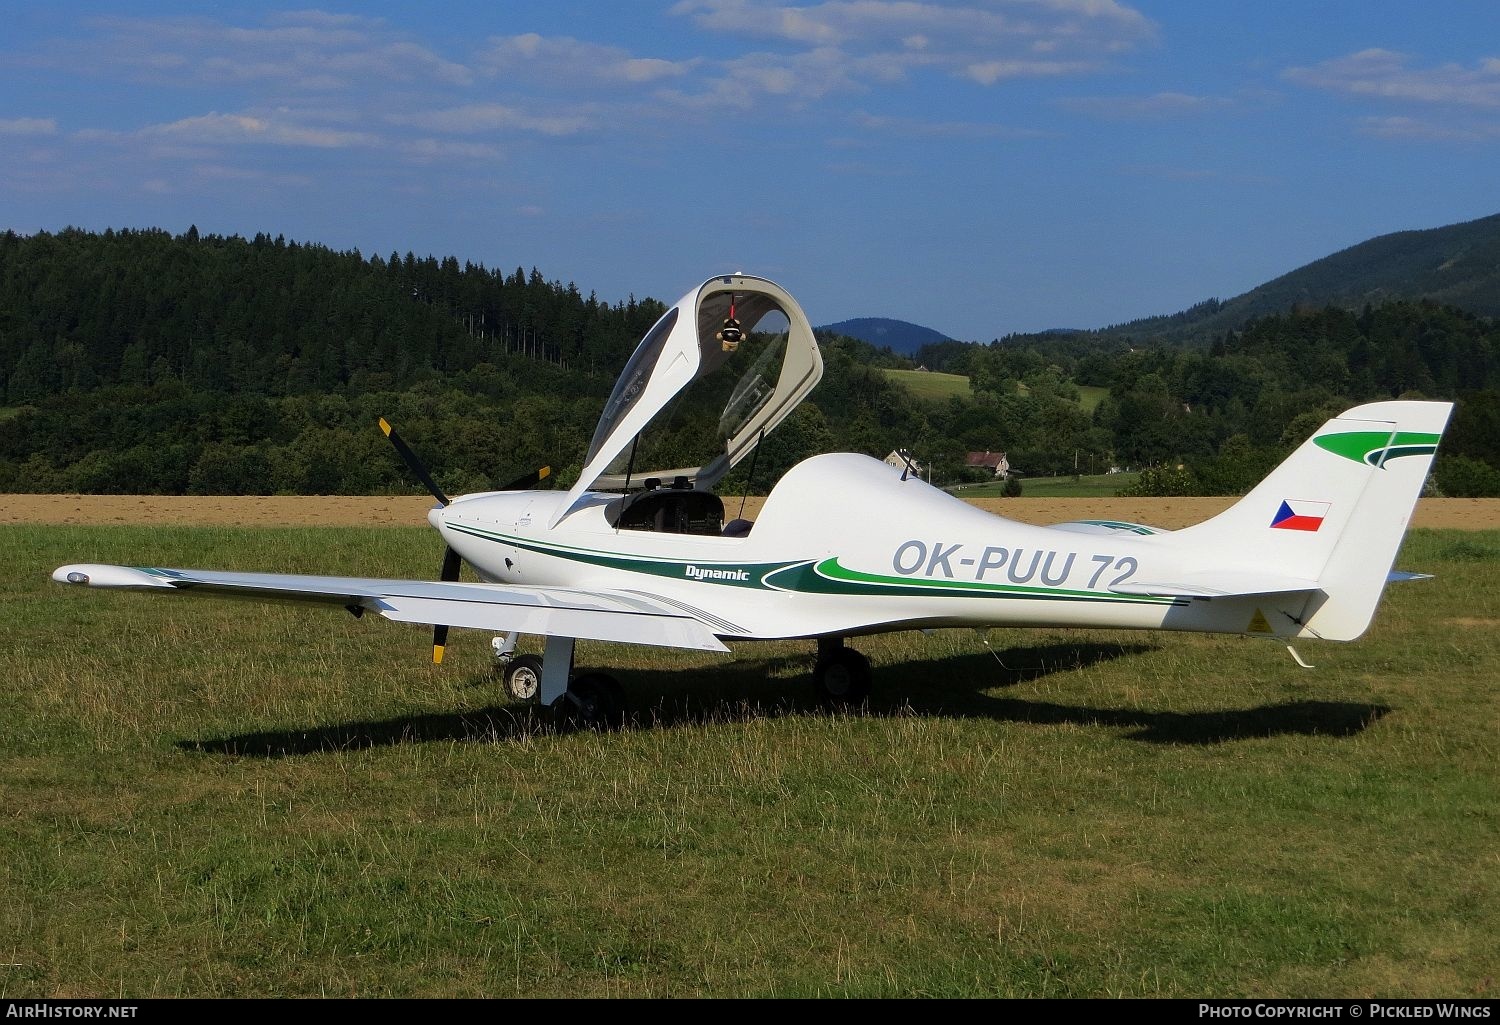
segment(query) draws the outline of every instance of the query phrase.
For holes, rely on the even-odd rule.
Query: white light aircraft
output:
[[[1447,402],[1387,401],[1361,405],[1329,421],[1243,499],[1208,521],[1175,532],[1108,520],[1030,526],[983,512],[875,458],[850,453],[816,455],[791,468],[771,490],[756,520],[729,519],[714,486],[792,412],[821,379],[822,360],[807,317],[790,295],[770,280],[735,273],[710,279],[669,309],[638,344],[606,404],[576,483],[567,490],[529,490],[545,471],[498,491],[447,499],[400,438],[381,421],[398,451],[438,499],[428,518],[448,545],[439,582],[95,565],[64,565],[52,575],[57,582],[164,594],[225,596],[320,603],[403,622],[436,624],[434,658],[440,662],[449,625],[504,633],[493,641],[512,697],[538,698],[575,722],[615,726],[625,717],[625,697],[614,678],[598,673],[572,677],[576,638],[725,652],[727,642],[792,638],[816,640],[815,684],[830,702],[860,702],[869,691],[870,665],[846,640],[885,631],[964,627],[1092,627],[1214,632],[1281,639],[1353,640],[1367,630],[1387,580],[1414,577],[1390,571],[1452,408]],[[700,466],[641,469],[666,415],[688,389],[703,389],[720,413],[714,458]],[[544,658],[514,654],[516,637],[545,636]],[[461,562],[467,562],[482,583],[459,581]]]

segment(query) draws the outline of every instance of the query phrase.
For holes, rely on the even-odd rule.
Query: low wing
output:
[[[56,582],[85,586],[151,592],[304,602],[339,606],[359,615],[368,610],[395,621],[695,649],[727,652],[705,621],[712,618],[686,605],[637,592],[576,590],[567,588],[193,570],[82,564],[61,567],[51,575]]]

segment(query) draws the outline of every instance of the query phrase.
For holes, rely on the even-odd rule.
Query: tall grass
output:
[[[1301,646],[1318,671],[1299,670],[1278,646],[1240,638],[1060,631],[968,633],[898,634],[855,642],[874,660],[877,694],[866,711],[828,714],[812,700],[810,644],[742,645],[731,658],[581,643],[579,664],[616,671],[633,696],[636,721],[618,734],[557,734],[527,707],[508,704],[489,664],[487,637],[455,631],[445,666],[431,667],[422,629],[287,606],[75,591],[46,580],[55,565],[80,560],[434,577],[441,549],[430,531],[0,528],[0,641],[4,726],[0,730],[0,963],[0,996],[293,995],[1493,995],[1500,964],[1500,871],[1495,679],[1500,678],[1500,532],[1415,532],[1400,565],[1439,576],[1390,589],[1372,632],[1358,644]]]

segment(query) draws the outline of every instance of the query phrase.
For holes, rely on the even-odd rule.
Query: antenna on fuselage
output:
[[[905,465],[901,478],[903,482],[907,480],[910,474],[916,471],[915,463],[909,450],[905,449],[897,449],[897,454],[903,461]],[[920,480],[920,473],[918,477]]]

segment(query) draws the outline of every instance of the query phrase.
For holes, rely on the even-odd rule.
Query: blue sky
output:
[[[772,277],[798,296],[815,324],[857,316],[900,316],[967,340],[1059,326],[1095,327],[1237,294],[1292,268],[1377,234],[1500,213],[1500,3],[1266,0],[1241,4],[1108,0],[669,0],[645,2],[275,4],[57,2],[9,10],[0,45],[0,226],[22,231],[148,226],[250,236],[259,231],[365,252],[435,254],[511,270],[519,264],[616,302],[631,293],[671,300],[713,273],[734,269]]]

